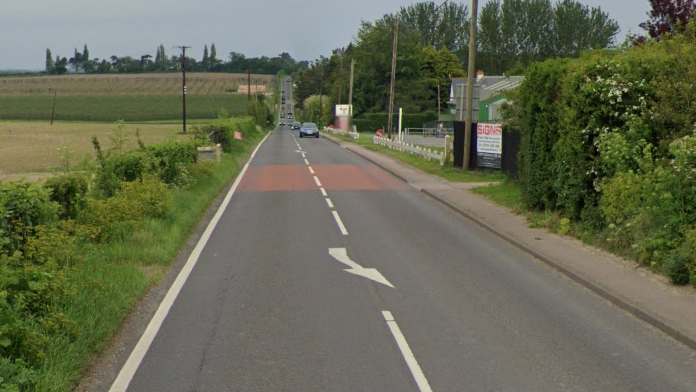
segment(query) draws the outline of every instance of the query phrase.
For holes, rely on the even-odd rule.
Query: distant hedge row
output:
[[[694,125],[696,121],[696,82],[696,26],[692,24],[685,35],[620,51],[596,51],[577,60],[552,60],[532,65],[511,109],[510,121],[521,129],[522,139],[519,155],[519,181],[525,206],[531,209],[555,211],[581,224],[583,230],[594,233],[608,244],[634,256],[643,263],[668,274],[675,283],[696,282],[696,139]]]

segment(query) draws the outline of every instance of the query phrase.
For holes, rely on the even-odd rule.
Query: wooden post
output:
[[[54,91],[54,96],[53,100],[51,116],[50,125],[53,125],[54,119],[55,108],[57,92],[57,88],[55,88]]]

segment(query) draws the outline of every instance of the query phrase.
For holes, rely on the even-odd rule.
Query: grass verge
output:
[[[425,172],[431,174],[436,175],[450,182],[497,182],[505,180],[506,176],[499,172],[491,170],[478,170],[466,171],[449,165],[441,166],[439,161],[433,160],[427,160],[420,156],[393,150],[386,147],[374,144],[371,138],[367,137],[363,137],[356,139],[341,135],[331,134],[331,136],[362,146],[371,151],[381,153],[408,164]]]
[[[192,187],[174,191],[174,206],[164,218],[145,220],[130,237],[103,245],[84,249],[84,261],[72,269],[71,278],[77,286],[77,293],[63,310],[67,318],[77,321],[75,340],[51,340],[46,348],[45,364],[37,370],[38,381],[35,390],[40,391],[60,392],[69,391],[78,381],[91,355],[105,346],[134,305],[147,291],[150,286],[158,282],[175,256],[182,248],[195,225],[201,218],[212,201],[240,171],[237,159],[248,154],[266,132],[259,132],[254,135],[246,135],[238,153],[226,154],[211,176],[195,176],[196,182]]]

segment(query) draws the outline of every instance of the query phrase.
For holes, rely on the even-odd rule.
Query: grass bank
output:
[[[248,154],[268,131],[260,131],[253,134],[245,134],[244,140],[235,146],[232,153],[224,155],[222,162],[213,167],[189,173],[194,180],[193,185],[172,191],[173,204],[162,218],[148,218],[140,222],[133,232],[104,244],[85,245],[81,250],[82,260],[71,268],[68,279],[74,284],[75,292],[61,310],[67,319],[74,320],[73,333],[57,339],[50,339],[44,348],[45,358],[43,365],[33,369],[34,385],[24,390],[35,391],[64,392],[71,390],[78,381],[91,356],[104,347],[137,301],[155,284],[161,280],[175,256],[180,252],[194,227],[204,214],[211,202],[231,181],[239,173],[238,159]]]

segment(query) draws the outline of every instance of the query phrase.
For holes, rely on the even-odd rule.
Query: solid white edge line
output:
[[[309,170],[311,174],[315,174],[315,173],[312,167],[310,166],[309,165]]]
[[[340,230],[343,235],[348,235],[348,233],[337,211],[332,211],[334,217],[338,225]]]
[[[202,235],[179,274],[162,301],[143,334],[120,371],[108,392],[125,392],[159,330],[163,322],[191,272],[195,266],[203,250],[222,215],[227,207],[239,184],[248,169],[250,163],[261,146],[270,134],[270,132],[258,145],[237,177],[230,190]]]
[[[322,185],[317,176],[313,176],[314,179],[316,184],[318,187],[322,187]]]
[[[385,320],[413,376],[420,391],[423,392],[433,392],[426,378],[412,352],[405,338],[399,328],[390,311],[383,311],[382,313]]]
[[[320,187],[320,190],[323,196],[326,196],[324,197],[328,196],[326,190],[322,187]]]
[[[330,208],[334,208],[334,206],[332,202],[329,198],[324,199],[326,200],[327,204],[329,207]]]

